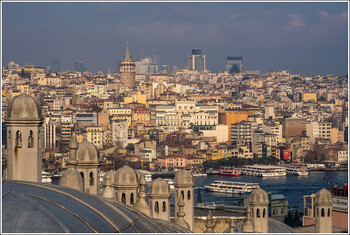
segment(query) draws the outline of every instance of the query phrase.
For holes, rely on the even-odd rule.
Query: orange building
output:
[[[250,114],[251,116],[259,111],[259,109],[233,109],[229,110],[219,111],[218,120],[219,124],[229,125],[228,131],[229,141],[231,141],[231,133],[230,135],[231,129],[231,125],[234,124],[238,123],[244,120],[245,121],[247,121]]]

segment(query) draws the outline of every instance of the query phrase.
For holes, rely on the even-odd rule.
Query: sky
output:
[[[212,2],[173,3],[139,2],[130,3],[114,2],[54,2],[2,2],[2,62],[6,68],[9,61],[21,64],[32,64],[44,67],[50,65],[53,58],[60,58],[61,69],[74,69],[74,60],[81,60],[89,71],[94,72],[101,71],[105,73],[109,68],[113,73],[124,56],[127,39],[133,59],[137,62],[142,54],[149,56],[157,54],[161,65],[173,65],[182,68],[187,65],[187,58],[193,48],[200,48],[206,56],[206,68],[212,71],[224,71],[227,56],[243,56],[244,70],[258,70],[265,72],[276,70],[287,70],[291,73],[308,75],[319,74],[344,75],[348,73],[348,4],[344,2],[261,2],[228,2],[224,3]]]

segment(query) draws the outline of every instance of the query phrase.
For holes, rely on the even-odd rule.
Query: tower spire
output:
[[[123,62],[133,62],[129,48],[128,44],[128,40],[127,42],[127,45],[123,60]]]

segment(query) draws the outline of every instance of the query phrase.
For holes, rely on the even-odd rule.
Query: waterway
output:
[[[230,200],[234,197],[232,194],[225,194],[206,191],[202,188],[206,185],[210,185],[214,180],[225,180],[239,182],[259,183],[260,187],[266,191],[275,194],[282,194],[287,197],[289,205],[293,205],[298,206],[300,211],[302,211],[304,202],[303,197],[305,195],[310,195],[317,192],[319,190],[327,187],[327,177],[329,180],[329,184],[333,186],[336,182],[341,187],[344,183],[348,183],[348,171],[310,171],[308,176],[295,176],[289,175],[282,177],[264,178],[260,177],[246,176],[244,175],[237,177],[214,175],[209,175],[206,177],[200,177],[194,178],[194,188],[201,187],[201,197],[203,203],[210,202],[214,202]],[[196,204],[198,190],[194,190],[194,203]],[[172,204],[174,204],[174,195],[173,193],[170,199]],[[57,184],[59,180],[53,180],[52,184]],[[148,191],[148,184],[146,187],[146,191]]]

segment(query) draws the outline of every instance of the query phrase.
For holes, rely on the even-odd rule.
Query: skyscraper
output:
[[[201,49],[192,49],[192,55],[189,55],[188,58],[188,68],[191,70],[204,71],[206,70],[205,63],[205,55],[201,55]]]
[[[226,67],[226,71],[231,74],[235,73],[239,73],[243,71],[243,66],[242,57],[227,57]]]
[[[82,61],[75,60],[74,63],[75,67],[75,71],[83,73],[86,71],[86,67],[85,69],[84,65]]]
[[[135,73],[136,68],[135,63],[132,59],[130,51],[128,45],[128,41],[126,51],[124,55],[124,57],[120,64],[120,68],[121,82],[126,86],[130,88],[134,88],[135,86]]]
[[[56,58],[54,58],[53,60],[52,58],[51,67],[51,72],[56,73],[61,71],[60,66],[60,59]]]

